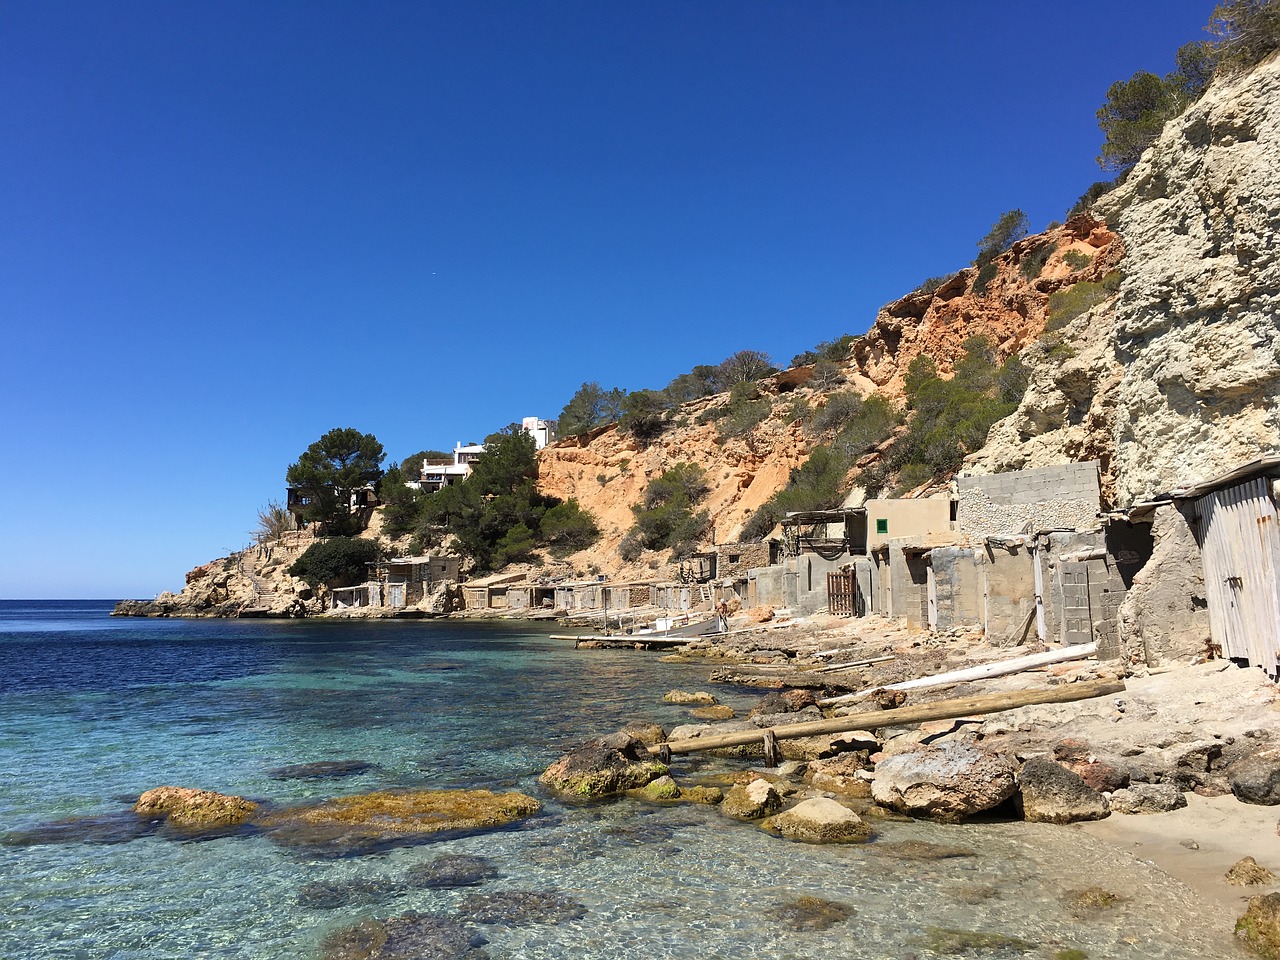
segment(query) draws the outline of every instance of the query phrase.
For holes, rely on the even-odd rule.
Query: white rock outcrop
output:
[[[1247,75],[1217,83],[1182,116],[1168,123],[1158,141],[1146,152],[1123,185],[1098,204],[1125,242],[1124,276],[1114,314],[1116,358],[1125,371],[1116,392],[1114,471],[1117,503],[1125,504],[1220,473],[1280,446],[1280,61],[1274,58]]]

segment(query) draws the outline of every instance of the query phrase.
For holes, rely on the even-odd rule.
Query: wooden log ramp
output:
[[[767,747],[778,740],[847,732],[999,712],[1030,705],[1073,702],[1123,693],[1126,687],[1123,681],[1100,681],[1073,683],[1039,689],[978,695],[895,709],[866,711],[836,718],[782,725],[753,731],[741,731],[666,742],[649,748],[649,754],[662,756],[752,744],[763,741]]]

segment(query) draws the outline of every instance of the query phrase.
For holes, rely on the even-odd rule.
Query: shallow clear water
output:
[[[429,622],[346,623],[222,621],[111,620],[106,603],[0,603],[0,834],[63,819],[121,811],[142,791],[164,783],[193,786],[283,803],[398,786],[520,788],[543,799],[545,812],[516,829],[453,838],[373,856],[320,860],[287,851],[260,836],[181,842],[150,836],[125,842],[0,845],[0,959],[318,958],[324,934],[366,916],[455,912],[465,896],[489,890],[556,890],[586,906],[583,917],[558,924],[482,925],[490,957],[879,958],[940,955],[929,927],[1007,934],[1030,945],[983,948],[964,955],[1052,957],[1070,947],[1094,957],[1197,958],[1231,955],[1235,946],[1185,889],[1162,874],[1070,829],[1024,824],[884,823],[875,843],[844,848],[791,844],[695,804],[659,807],[628,801],[569,808],[540,793],[535,777],[559,753],[634,716],[680,723],[686,710],[660,702],[671,687],[706,688],[706,669],[663,664],[649,654],[575,650],[536,628]],[[495,862],[502,876],[475,888],[405,890],[374,904],[321,909],[299,895],[308,884],[394,879],[443,853],[473,853]],[[846,903],[855,915],[823,931],[794,932],[767,915],[780,902],[806,894]],[[369,772],[337,781],[274,780],[267,771],[287,764],[348,759],[371,761]],[[893,856],[883,844],[915,839],[969,848],[975,855],[923,862]],[[1116,908],[1076,918],[1064,901],[1069,892],[1097,884],[1126,897]],[[719,761],[677,759],[676,777],[720,771]],[[747,707],[759,693],[716,688],[723,700]]]

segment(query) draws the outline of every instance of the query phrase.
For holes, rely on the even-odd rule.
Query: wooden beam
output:
[[[818,701],[820,705],[829,706],[856,701],[880,690],[913,690],[1002,676],[1060,662],[1090,657],[1096,654],[1097,646],[1095,642],[1070,646],[1060,649],[981,665],[877,687]]]
[[[672,755],[760,743],[769,735],[779,740],[871,729],[1003,711],[1036,704],[1070,702],[1101,697],[1123,692],[1126,688],[1123,681],[1093,681],[1065,684],[1054,687],[950,699],[934,703],[881,711],[868,711],[836,718],[783,725],[752,731],[743,731],[672,741],[649,748],[649,754],[659,755],[667,749]]]

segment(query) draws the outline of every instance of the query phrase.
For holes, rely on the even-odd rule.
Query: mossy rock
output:
[[[673,801],[679,799],[683,793],[677,782],[667,774],[647,784],[640,792],[646,799],[653,801]]]
[[[1246,913],[1237,920],[1235,927],[1236,936],[1253,952],[1266,960],[1280,960],[1280,894],[1272,894],[1252,897],[1249,901]]]
[[[491,829],[506,825],[537,813],[542,807],[534,798],[515,792],[498,794],[485,790],[425,790],[397,792],[386,791],[335,799],[316,805],[281,810],[263,818],[257,823],[275,841],[287,846],[307,847],[337,855],[366,852],[379,846],[412,842],[443,832]]]
[[[716,805],[722,802],[724,798],[724,792],[720,787],[705,785],[697,785],[681,789],[681,799],[692,802],[710,805]]]
[[[163,786],[144,792],[134,804],[133,811],[140,816],[164,819],[169,826],[187,830],[203,830],[223,828],[240,825],[250,820],[258,810],[258,805],[241,797],[192,788]]]
[[[562,796],[584,800],[601,798],[640,788],[670,772],[667,766],[651,758],[645,744],[624,732],[589,741],[580,748],[562,757],[546,769],[539,779],[541,783]]]

